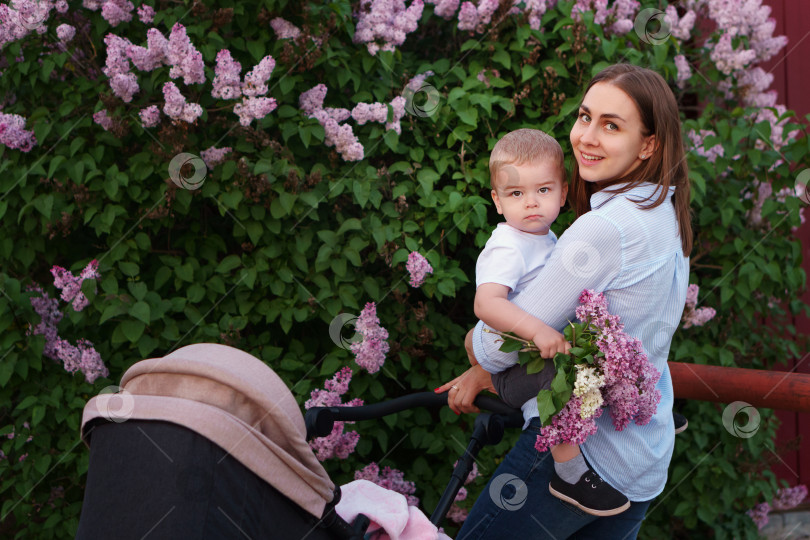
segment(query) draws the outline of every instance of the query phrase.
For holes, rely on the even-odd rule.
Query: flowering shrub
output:
[[[381,471],[377,463],[373,462],[360,470],[356,471],[354,475],[354,480],[367,480],[387,489],[389,489],[405,496],[409,506],[418,506],[420,500],[412,494],[417,490],[414,482],[404,480],[404,472],[386,466]]]
[[[317,458],[321,461],[334,457],[345,460],[354,450],[359,439],[357,432],[352,431],[344,432],[345,424],[352,424],[353,422],[336,421],[331,432],[327,437],[320,437],[310,441],[310,445],[315,452]],[[352,375],[351,367],[344,367],[331,379],[326,381],[324,390],[318,389],[312,391],[310,399],[306,401],[304,407],[308,409],[315,407],[358,406],[363,405],[363,400],[356,398],[343,404],[341,396],[347,392]]]
[[[116,382],[132,363],[195,342],[221,342],[241,348],[266,362],[287,382],[302,406],[322,382],[358,361],[350,386],[338,399],[370,402],[437,387],[468,365],[461,342],[473,322],[474,261],[498,218],[489,201],[487,155],[501,134],[523,126],[544,129],[560,141],[571,163],[568,135],[583,88],[595,71],[622,60],[654,68],[669,81],[683,107],[684,139],[693,187],[695,242],[689,282],[701,287],[693,309],[711,306],[717,313],[708,323],[675,332],[671,360],[765,369],[806,349],[789,320],[804,309],[797,296],[806,282],[793,229],[801,224],[803,204],[794,194],[798,172],[809,167],[803,124],[775,101],[770,75],[757,65],[785,48],[760,0],[682,0],[667,6],[652,0],[372,0],[159,3],[122,0],[14,0],[0,7],[0,452],[0,529],[5,537],[72,538],[77,528],[88,456],[77,437],[82,408],[89,398]],[[757,528],[745,512],[779,487],[768,471],[776,426],[766,409],[757,435],[742,440],[724,430],[717,403],[685,403],[690,425],[676,445],[668,486],[640,532],[645,538],[688,537],[753,538]],[[355,472],[376,459],[403,472],[427,510],[433,508],[472,427],[469,415],[414,410],[380,421],[353,424],[357,444],[347,458],[324,461],[336,483],[351,481]],[[60,302],[50,269],[61,265],[60,280],[78,276],[95,259],[97,275],[79,286],[88,304],[79,311]],[[329,336],[330,320],[348,313],[363,314],[350,345],[338,346]],[[418,288],[409,284],[408,257],[418,251],[432,270]],[[512,432],[499,446],[483,450],[480,460],[485,475],[516,438]],[[662,9],[669,32],[635,24],[645,8]],[[457,505],[467,510],[484,485],[468,484],[469,496]],[[566,211],[553,226],[558,236],[574,218]]]
[[[772,510],[789,510],[794,508],[807,498],[808,490],[806,485],[798,485],[791,488],[780,488],[773,499],[770,504],[766,502],[760,503],[745,513],[756,523],[758,529],[762,529],[768,524],[769,520],[768,514]]]

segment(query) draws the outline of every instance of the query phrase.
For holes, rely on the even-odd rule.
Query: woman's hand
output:
[[[488,390],[495,393],[490,374],[477,364],[467,370],[466,372],[436,389],[435,393],[442,393],[448,390],[448,404],[453,411],[457,414],[463,412],[467,413],[480,411],[473,403],[478,394],[483,390]]]

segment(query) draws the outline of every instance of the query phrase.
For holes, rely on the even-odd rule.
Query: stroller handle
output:
[[[417,407],[438,408],[447,405],[447,392],[438,394],[431,392],[421,392],[403,396],[379,403],[354,407],[313,407],[307,410],[305,417],[305,422],[307,433],[307,440],[317,437],[327,436],[332,430],[335,421],[359,421],[379,418]],[[494,397],[478,395],[473,402],[477,407],[503,415],[508,419],[506,427],[517,427],[523,424],[522,414],[519,409],[511,408],[499,399]]]

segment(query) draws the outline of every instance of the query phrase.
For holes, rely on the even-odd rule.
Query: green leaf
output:
[[[143,322],[134,320],[126,320],[121,323],[121,329],[125,337],[131,342],[136,342],[142,335],[146,325]]]
[[[215,270],[218,273],[227,273],[240,266],[241,264],[241,259],[236,255],[228,255],[218,264]]]
[[[419,169],[417,175],[417,179],[425,194],[425,196],[429,196],[432,192],[434,183],[440,179],[440,175],[433,169],[429,168]]]
[[[523,342],[505,337],[502,344],[499,349],[501,351],[507,353],[518,351],[523,348],[525,344]]]
[[[499,49],[492,55],[492,60],[499,63],[508,69],[511,68],[511,58],[508,52],[503,49]]]
[[[111,318],[128,312],[125,305],[119,302],[116,303],[112,303],[107,305],[104,310],[99,321],[99,324],[102,324]]]
[[[538,394],[537,401],[539,416],[543,426],[548,425],[552,416],[557,412],[552,399],[552,392],[549,390],[541,390]]]
[[[532,360],[527,364],[527,374],[532,374],[537,373],[543,370],[545,366],[545,359],[540,357]]]
[[[264,41],[247,41],[246,45],[248,50],[257,62],[261,60],[264,56]]]
[[[522,67],[521,74],[521,82],[525,82],[533,78],[538,73],[538,69],[536,67],[529,64],[527,64]]]
[[[129,314],[146,324],[150,323],[151,316],[151,312],[150,307],[146,302],[142,301],[138,301],[129,309]]]
[[[551,384],[551,391],[556,394],[560,395],[573,390],[573,389],[568,383],[566,374],[564,370],[558,370]]]

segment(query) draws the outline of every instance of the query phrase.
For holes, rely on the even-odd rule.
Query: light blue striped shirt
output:
[[[580,447],[592,467],[608,482],[632,501],[647,501],[663,491],[674,444],[674,428],[672,416],[673,390],[667,359],[673,334],[679,324],[684,307],[689,276],[689,258],[684,257],[675,210],[671,200],[675,188],[670,188],[668,200],[654,209],[642,210],[636,202],[659,194],[656,184],[644,183],[621,195],[598,192],[591,196],[591,211],[578,218],[561,236],[545,266],[535,279],[512,299],[515,304],[561,332],[569,320],[573,321],[580,294],[585,288],[605,293],[609,312],[620,316],[626,333],[641,340],[648,358],[662,374],[657,386],[662,395],[655,415],[647,425],[639,426],[632,422],[622,431],[616,431],[608,410],[597,420],[598,430]],[[474,353],[481,366],[492,374],[502,371],[517,363],[517,353],[501,353],[494,334],[483,332],[483,322],[478,321],[473,338]],[[522,406],[525,420],[538,416],[536,399],[531,399]]]

